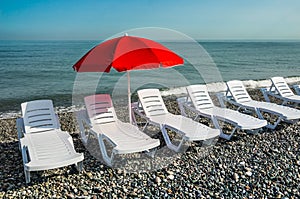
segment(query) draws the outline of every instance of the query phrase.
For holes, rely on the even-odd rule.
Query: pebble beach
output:
[[[60,112],[59,117],[62,130],[68,131],[73,138],[76,151],[84,154],[84,171],[80,173],[72,166],[45,171],[31,172],[31,184],[25,184],[22,159],[18,146],[15,118],[0,119],[0,198],[135,198],[268,198],[300,198],[300,130],[299,123],[290,124],[282,122],[274,131],[266,130],[254,135],[238,130],[232,140],[226,141],[220,138],[214,146],[209,147],[205,146],[201,147],[201,143],[192,143],[184,153],[174,158],[165,166],[156,170],[136,172],[129,172],[125,169],[108,167],[92,155],[85,147],[80,140],[79,132],[73,112]],[[173,99],[169,99],[165,101],[170,112],[180,114],[176,103]],[[256,100],[264,100],[257,89],[252,89],[249,94]],[[157,156],[150,161],[156,162],[165,160],[163,156]],[[163,137],[158,133],[155,138],[159,138],[160,142],[164,145]]]

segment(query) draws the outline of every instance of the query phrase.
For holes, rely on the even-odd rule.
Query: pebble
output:
[[[251,171],[247,171],[245,174],[250,177],[251,175],[252,177],[252,172]]]
[[[252,169],[248,167],[245,167],[245,170],[248,171],[252,171]]]
[[[239,163],[241,166],[245,166],[246,163],[243,161]]]
[[[158,184],[162,183],[161,182],[161,178],[157,176],[155,179],[155,182]]]
[[[168,175],[167,178],[171,180],[174,180],[175,176],[174,178],[174,175]]]
[[[239,175],[236,173],[233,174],[233,179],[236,181],[240,180],[239,179]]]

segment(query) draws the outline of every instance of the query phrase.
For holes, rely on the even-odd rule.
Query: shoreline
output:
[[[64,112],[58,113],[62,130],[68,131],[73,138],[76,151],[84,153],[84,171],[78,174],[71,166],[46,171],[32,172],[32,183],[25,186],[22,158],[19,150],[15,123],[15,119],[0,120],[0,148],[2,152],[0,156],[0,172],[0,198],[21,197],[83,198],[108,197],[118,198],[123,197],[136,197],[140,198],[165,197],[226,198],[255,198],[259,197],[282,198],[300,198],[299,184],[300,178],[300,157],[299,153],[300,133],[299,122],[294,124],[281,123],[275,131],[266,130],[256,135],[248,134],[239,130],[230,141],[219,139],[215,146],[210,147],[204,155],[201,151],[198,143],[193,143],[185,153],[174,159],[164,167],[156,170],[144,172],[129,172],[125,169],[119,168],[109,168],[89,153],[80,140],[73,112]],[[169,98],[166,102],[167,108],[178,115],[179,111],[173,99]],[[261,100],[262,95],[256,90],[251,90],[250,94],[257,100]],[[150,161],[157,162],[164,161],[165,157],[157,156]],[[161,134],[157,132],[158,137],[164,145]]]
[[[259,89],[257,88],[268,87],[271,85],[271,81],[269,79],[266,79],[262,80],[242,80],[242,81],[247,89],[251,91],[254,90],[254,91]],[[65,112],[63,111],[71,112],[75,112],[73,111],[77,109],[75,107],[72,103],[72,99],[70,99],[70,102],[65,102],[67,101],[64,97],[63,99],[64,103],[60,101],[56,102],[54,101],[57,99],[52,99],[54,102],[55,110],[58,112]],[[162,96],[166,97],[174,95],[178,97],[181,96],[185,95],[186,93],[185,87],[178,87],[176,88],[171,88],[167,90],[162,90],[161,93]],[[1,111],[0,112],[0,120],[3,119],[16,118],[21,116],[20,103],[19,105],[19,109],[14,108],[13,110]],[[227,88],[225,82],[212,82],[214,83],[210,83],[206,84],[208,88],[209,92],[213,93],[226,91]],[[288,84],[291,85],[300,84],[300,77],[286,77],[285,79]],[[38,97],[37,99],[43,99],[42,97]],[[59,104],[59,106],[55,106],[55,104]],[[64,106],[67,104],[71,104],[71,105]],[[47,99],[51,99],[49,98],[44,98]]]

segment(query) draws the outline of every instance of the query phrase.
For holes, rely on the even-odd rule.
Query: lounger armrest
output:
[[[149,119],[145,114],[143,110],[144,109],[139,108],[139,104],[137,103],[132,103],[132,109],[134,113],[135,113],[140,117],[148,121]]]
[[[242,104],[237,103],[234,99],[232,95],[231,95],[229,91],[227,91],[225,95],[224,93],[224,96],[221,97],[221,93],[220,96],[223,101],[224,102],[222,103],[227,102],[236,106],[240,106]],[[226,108],[225,103],[224,105],[225,107],[222,108]]]
[[[298,95],[300,95],[300,85],[293,85],[293,88]]]
[[[226,103],[227,102],[235,106],[246,109],[253,110],[254,110],[254,108],[250,106],[247,106],[243,104],[237,102],[233,100],[228,99],[230,100],[226,99]]]
[[[210,119],[212,118],[211,115],[204,113],[200,111],[199,111],[193,107],[192,108],[192,103],[190,101],[189,102],[187,97],[180,97],[182,98],[177,98],[177,102],[180,108],[181,111],[182,107],[184,110],[184,108],[196,114],[198,115],[196,116],[202,116]],[[185,114],[184,114],[185,117],[187,115]],[[183,114],[182,112],[181,115],[184,115]]]
[[[58,128],[62,127],[61,126],[59,121],[59,117],[58,114],[55,114],[56,120],[57,120]]]
[[[275,92],[271,91],[267,88],[262,88],[260,89],[263,94],[266,94],[274,97],[282,100],[286,99]]]
[[[18,135],[18,140],[19,140],[24,137],[25,131],[24,123],[23,118],[17,118],[16,123]]]
[[[187,116],[185,111],[185,107],[184,104],[187,103],[187,97],[179,97],[181,98],[177,98],[176,100],[180,110],[181,114],[181,115],[186,116]]]
[[[211,115],[207,114],[195,109],[195,108],[190,106],[188,103],[184,103],[183,105],[184,107],[192,112],[193,112],[199,116],[202,116],[210,119],[213,117]]]
[[[226,91],[228,92],[226,94],[220,93],[219,96],[217,96],[220,102],[220,104],[222,108],[226,108],[225,102],[231,104],[240,108],[243,108],[253,110],[253,107],[247,106],[246,106],[243,104],[236,102],[230,94],[229,96],[230,92]],[[223,102],[223,106],[222,104]]]
[[[103,134],[101,134],[102,138],[105,139],[110,142],[110,143],[113,147],[117,146],[115,142],[112,142],[114,141],[110,139],[107,135]]]
[[[89,128],[92,128],[92,124],[91,124],[90,120],[87,115],[86,110],[80,110],[75,113],[76,115],[77,121],[79,124],[80,125],[84,123],[84,124],[88,125]]]
[[[103,132],[101,131],[100,133],[98,128],[97,130],[93,128],[92,129],[91,127],[90,132],[96,136],[97,136],[103,141],[104,139],[108,141],[113,147],[117,146],[115,142],[108,137],[110,136],[108,136]]]
[[[19,140],[21,149],[22,156],[23,162],[24,165],[30,161],[30,157],[28,157],[29,152],[28,154],[27,152],[28,148],[26,138],[24,138],[26,137],[22,138]]]
[[[176,99],[176,100],[179,105],[184,104],[186,103],[188,98],[185,96],[184,97],[180,97]]]
[[[221,107],[224,108],[226,108],[225,101],[226,103],[226,97],[224,93],[225,92],[220,92],[215,94],[219,102]]]
[[[60,133],[58,134],[64,138],[69,141],[69,142],[72,146],[74,149],[74,144],[72,136],[71,137],[70,132],[65,131],[57,130],[57,133]]]

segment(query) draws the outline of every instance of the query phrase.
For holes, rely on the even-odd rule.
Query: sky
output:
[[[105,1],[97,0],[7,0],[0,0],[0,40],[59,40],[63,39],[72,40],[98,40],[105,39],[113,35],[133,28],[154,27],[169,28],[183,33],[195,39],[221,40],[244,39],[265,39],[296,40],[300,39],[300,0],[159,0],[110,0]]]

